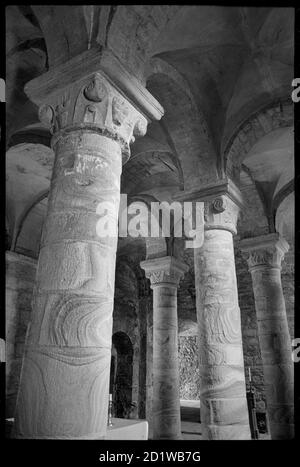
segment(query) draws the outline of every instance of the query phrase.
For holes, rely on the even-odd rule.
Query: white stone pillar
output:
[[[281,281],[281,262],[289,247],[286,241],[276,233],[242,240],[239,245],[242,251],[246,256],[252,279],[258,327],[258,333],[263,364],[267,404],[267,409],[272,439],[288,439],[294,437],[294,389],[293,382],[294,378],[291,342],[289,332],[284,298]]]
[[[233,240],[232,236],[236,231],[236,226],[239,208],[242,203],[238,190],[230,183],[226,182],[200,191],[196,194],[198,201],[204,201],[204,241],[202,247],[194,250],[196,301],[199,336],[200,391],[202,435],[205,440],[218,439],[223,440],[250,439],[250,433],[245,381],[241,326],[234,253]]]
[[[180,401],[179,394],[178,338],[177,293],[178,284],[180,279],[188,269],[186,265],[173,257],[168,256],[164,257],[146,260],[141,263],[141,267],[145,270],[146,277],[150,279],[153,292],[153,439],[181,439]]]
[[[40,119],[51,127],[53,133],[52,146],[55,152],[55,160],[48,203],[48,210],[43,231],[34,292],[32,318],[28,331],[16,412],[14,436],[20,438],[103,439],[106,433],[110,368],[115,270],[115,260],[117,244],[117,227],[122,163],[129,158],[129,144],[136,136],[145,134],[148,119],[133,104],[133,96],[128,100],[120,90],[123,80],[128,88],[129,73],[117,77],[118,85],[101,70],[101,56],[91,64],[82,57],[60,66],[59,70],[52,70],[28,84],[25,89],[30,98],[40,106]],[[148,95],[147,103],[148,115],[152,97],[143,87],[143,93],[138,88],[139,102]],[[103,237],[105,222],[110,226]],[[94,71],[96,64],[100,71]]]

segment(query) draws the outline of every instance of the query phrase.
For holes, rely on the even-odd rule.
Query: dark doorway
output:
[[[118,418],[128,418],[132,405],[132,395],[133,353],[133,347],[130,338],[123,332],[118,332],[113,335],[112,340],[113,347],[111,365],[110,392],[113,394],[114,416]]]

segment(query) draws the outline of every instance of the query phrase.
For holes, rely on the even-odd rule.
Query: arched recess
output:
[[[47,147],[51,148],[51,140],[52,136],[48,128],[47,128],[40,123],[34,123],[36,124],[28,125],[20,129],[13,133],[11,133],[9,138],[7,138],[7,149],[20,144],[40,144]]]
[[[133,353],[133,345],[128,335],[123,332],[115,332],[112,337],[112,343],[115,351],[112,355],[111,376],[112,386],[111,390],[112,390],[114,405],[114,412],[116,417],[121,418],[128,418],[131,407],[132,401]]]
[[[147,79],[147,88],[150,92],[160,103],[164,108],[165,114],[160,123],[172,152],[175,157],[180,161],[180,165],[183,173],[184,185],[184,190],[193,190],[201,184],[207,184],[216,180],[221,173],[221,169],[218,165],[216,154],[205,120],[200,114],[193,100],[191,93],[182,88],[183,79],[179,85],[177,81],[179,76],[170,76],[170,66],[165,67],[161,64],[164,62],[161,59],[158,67],[157,60],[153,70],[149,72]]]
[[[237,128],[233,135],[226,141],[224,141],[223,149],[224,157],[224,168],[227,175],[234,180],[238,181],[241,165],[246,156],[251,149],[260,139],[273,131],[283,127],[293,126],[294,122],[294,117],[293,104],[291,99],[283,99],[259,110],[253,114]]]
[[[224,152],[226,173],[240,186],[242,171],[247,172],[253,183],[264,207],[264,213],[268,220],[269,232],[274,232],[276,228],[276,212],[281,202],[293,191],[294,167],[293,107],[289,99],[263,109],[250,117],[237,131]]]

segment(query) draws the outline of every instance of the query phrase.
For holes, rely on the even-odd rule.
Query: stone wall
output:
[[[31,312],[31,301],[36,269],[36,261],[32,259],[19,254],[8,251],[6,253],[6,418],[13,418],[21,369],[22,357],[24,350],[25,335]]]
[[[289,251],[285,255],[284,259],[282,263],[282,269],[281,274],[282,284],[285,301],[290,335],[292,340],[295,336],[294,335],[294,251],[293,244],[289,243],[290,247]]]
[[[185,249],[184,254],[183,261],[189,266],[189,270],[180,281],[177,296],[178,317],[179,331],[179,336],[197,336],[197,328],[196,299],[195,292],[194,259],[194,249]]]
[[[241,320],[243,340],[243,347],[246,377],[248,383],[248,367],[251,368],[252,379],[256,392],[257,410],[265,412],[265,394],[262,361],[260,352],[254,300],[251,276],[248,271],[248,267],[238,248],[235,248],[235,257],[237,276],[239,303],[241,314]],[[198,359],[197,338],[193,335],[181,335],[179,338],[179,360],[180,382],[180,398],[185,399],[199,399],[199,370]],[[194,288],[188,276],[181,282],[178,299],[179,303],[179,314],[191,317],[195,309]],[[292,325],[293,284],[291,280],[291,266],[287,266],[283,265],[283,283],[286,299],[289,322]],[[287,261],[292,263],[293,258],[287,257]]]
[[[188,400],[189,399],[199,399],[200,395],[199,382],[199,368],[198,351],[197,336],[179,336],[178,350],[179,356],[179,370],[180,392],[180,399]]]

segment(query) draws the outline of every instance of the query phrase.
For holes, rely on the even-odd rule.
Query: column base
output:
[[[238,424],[226,425],[203,425],[202,435],[204,440],[247,440],[251,439],[249,432],[249,424],[242,425]]]

